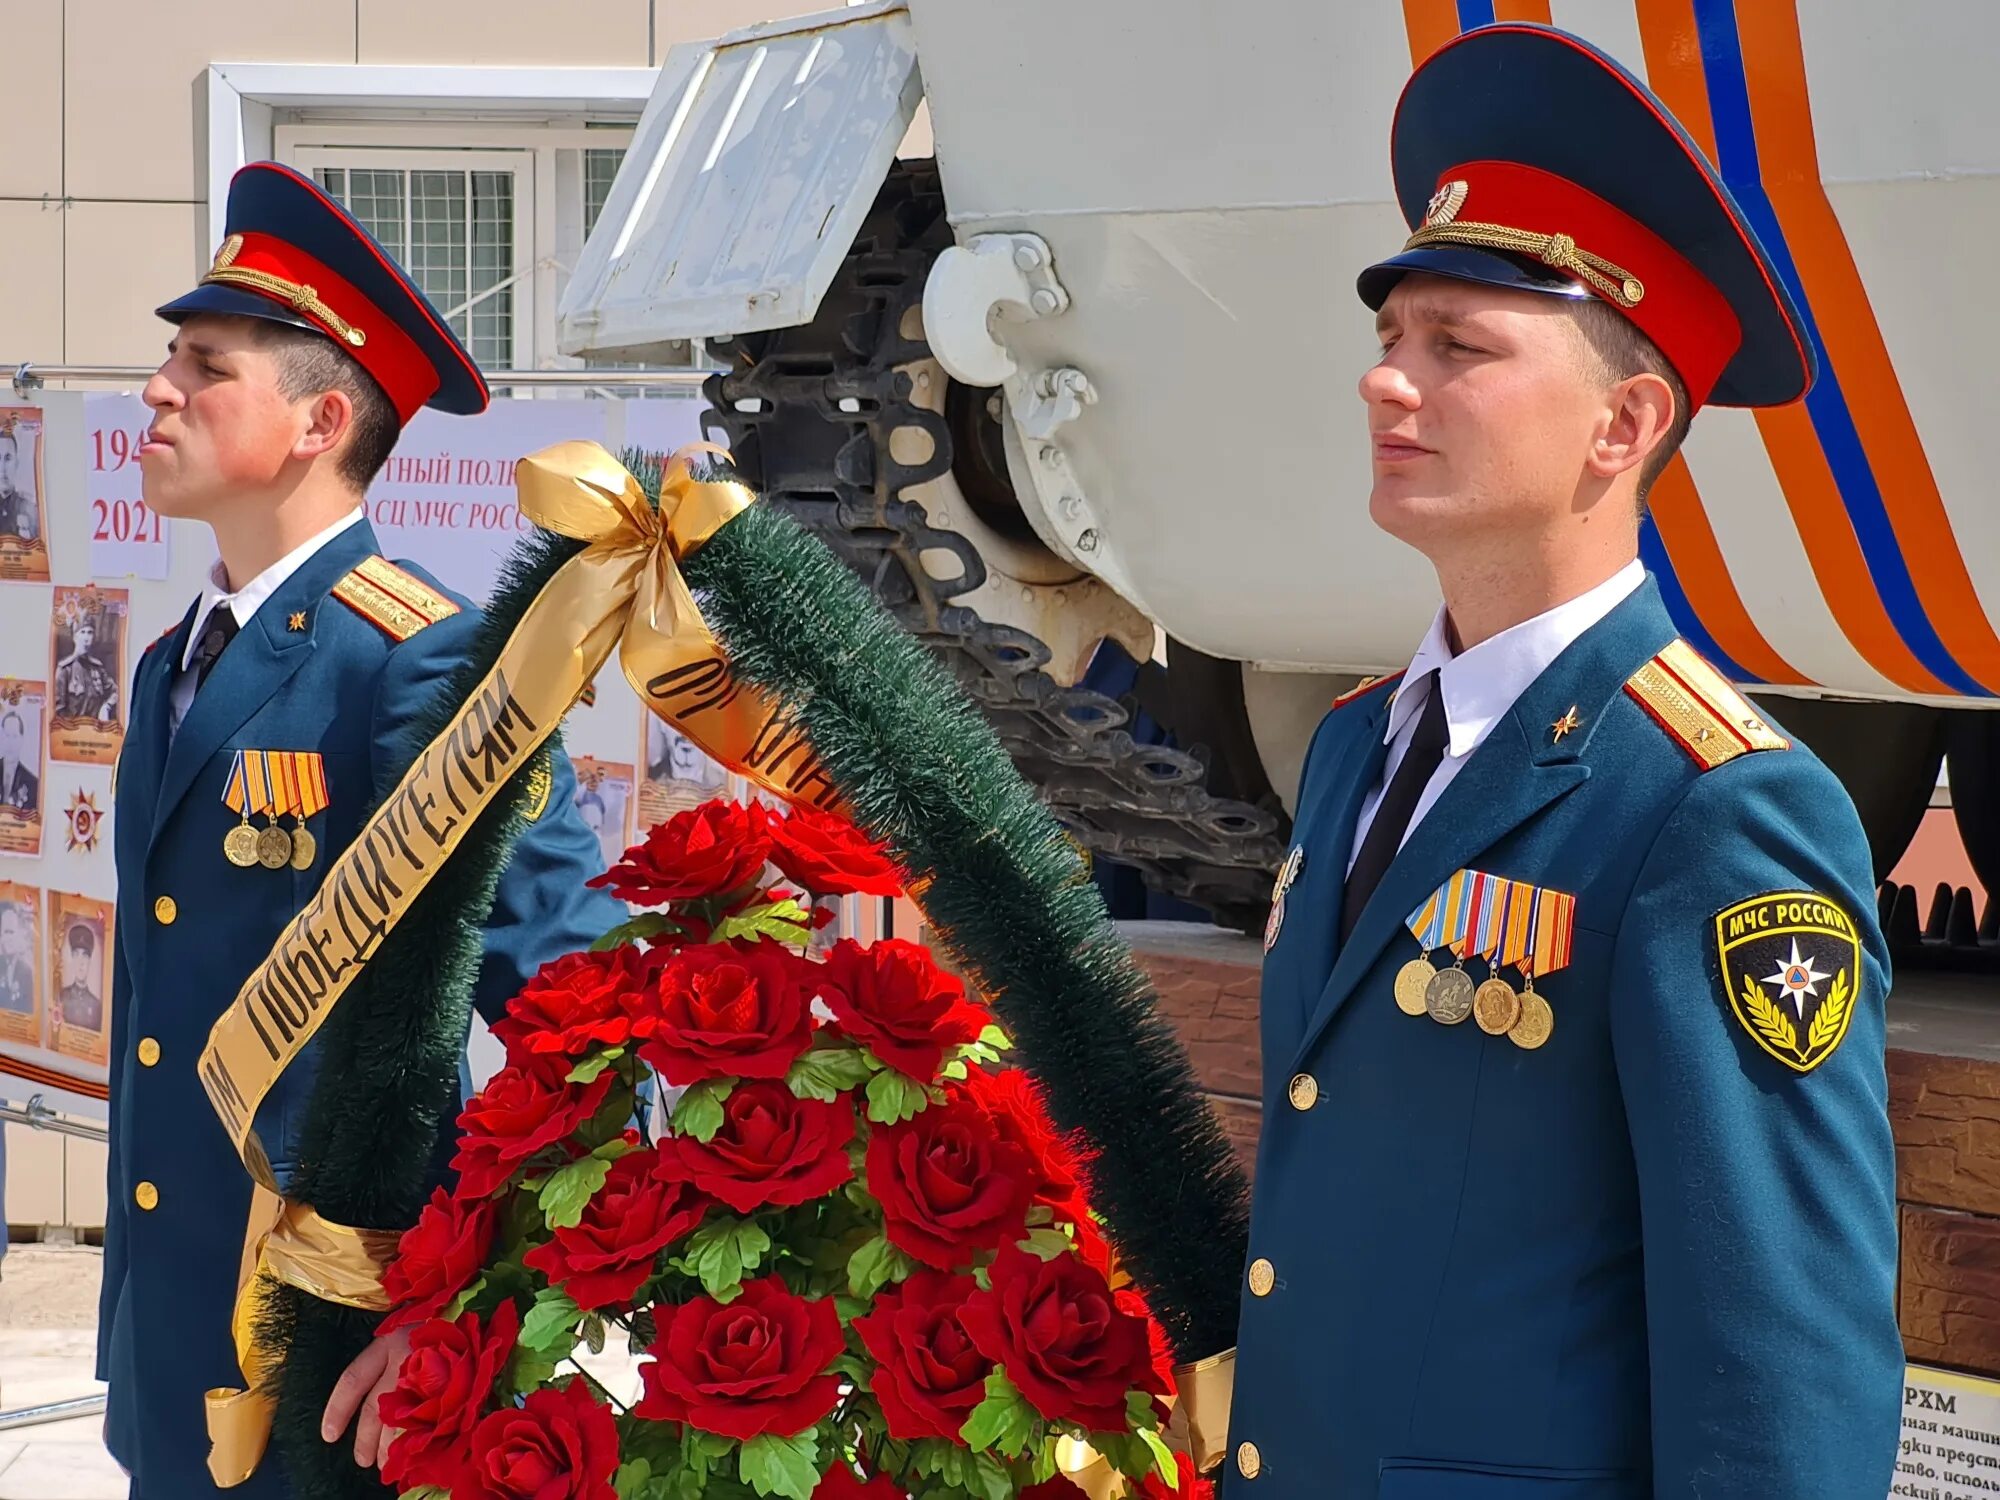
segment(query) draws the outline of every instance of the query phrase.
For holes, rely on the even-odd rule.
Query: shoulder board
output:
[[[332,594],[399,643],[426,627],[459,612],[459,606],[405,570],[379,556],[369,556],[335,584]]]
[[[1331,709],[1337,709],[1369,693],[1379,686],[1396,681],[1403,675],[1402,671],[1392,673],[1366,677],[1357,685],[1336,697],[1331,704]]]
[[[1753,706],[1683,640],[1676,639],[1629,678],[1624,690],[1706,771],[1751,751],[1790,749],[1790,741],[1774,731],[1759,715]]]

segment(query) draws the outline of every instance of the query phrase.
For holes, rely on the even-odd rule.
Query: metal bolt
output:
[[[1052,289],[1044,287],[1035,290],[1031,299],[1032,305],[1037,313],[1045,315],[1055,312],[1059,304],[1059,299]]]
[[[1051,468],[1060,467],[1062,461],[1060,451],[1053,444],[1044,444],[1039,447],[1038,456],[1043,464]]]
[[[1090,528],[1082,532],[1077,541],[1077,548],[1080,552],[1089,553],[1097,550],[1099,543],[1099,536],[1096,528]]]
[[[1059,511],[1064,520],[1073,523],[1080,517],[1083,507],[1080,497],[1073,495],[1065,495],[1060,498],[1058,504]]]
[[[1013,252],[1014,264],[1023,271],[1034,271],[1043,265],[1043,257],[1038,247],[1030,243],[1017,243]]]

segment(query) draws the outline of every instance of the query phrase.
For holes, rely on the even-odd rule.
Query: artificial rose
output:
[[[939,968],[926,948],[906,941],[885,938],[866,947],[844,938],[829,951],[820,971],[820,993],[834,1017],[837,1029],[891,1067],[925,1084],[935,1080],[946,1050],[975,1041],[987,1023],[986,1012],[967,1002],[961,981]]]
[[[866,1150],[867,1185],[882,1209],[885,1235],[891,1243],[922,1262],[942,1270],[962,1269],[976,1255],[1025,1233],[1025,1215],[1033,1195],[1034,1169],[1024,1150],[998,1135],[985,1111],[956,1093],[946,1104],[931,1106],[906,1122],[874,1129]]]
[[[767,1276],[744,1283],[740,1297],[725,1306],[705,1296],[673,1308],[657,1308],[660,1325],[651,1360],[640,1367],[644,1395],[632,1411],[643,1419],[683,1422],[708,1433],[745,1440],[767,1433],[790,1437],[816,1424],[832,1410],[838,1399],[840,1380],[826,1369],[845,1347],[839,1317],[833,1299],[805,1299],[789,1291],[777,1276]]]
[[[483,1267],[495,1232],[498,1205],[489,1199],[455,1197],[439,1187],[412,1227],[401,1234],[396,1256],[382,1271],[382,1290],[395,1308],[382,1322],[378,1331],[383,1333],[428,1319],[442,1310]]]
[[[1120,1309],[1102,1274],[1073,1254],[1060,1254],[1047,1261],[1009,1244],[989,1267],[990,1289],[969,1296],[959,1316],[976,1349],[1003,1366],[1030,1405],[1051,1421],[1073,1422],[1093,1431],[1123,1432],[1128,1428],[1127,1392],[1138,1389],[1157,1392],[1162,1388],[1152,1366],[1145,1321]]]
[[[669,1137],[659,1145],[659,1172],[669,1180],[684,1182],[742,1214],[766,1207],[792,1207],[825,1195],[852,1178],[853,1169],[847,1151],[856,1127],[854,1106],[845,1094],[830,1102],[796,1098],[783,1083],[758,1081],[738,1084],[722,1104],[722,1127],[705,1143],[687,1135]]]
[[[869,838],[846,818],[798,804],[786,817],[769,820],[770,859],[785,876],[819,895],[865,894],[884,896],[899,895],[903,885],[902,874],[886,854],[884,845]]]
[[[458,1481],[451,1489],[452,1500],[616,1500],[612,1479],[620,1461],[618,1433],[612,1411],[593,1395],[580,1375],[560,1389],[541,1388],[527,1395],[524,1406],[504,1408],[485,1417],[472,1432],[469,1457]]]
[[[890,1437],[904,1441],[936,1436],[957,1443],[959,1429],[985,1396],[984,1382],[994,1363],[974,1347],[959,1320],[959,1310],[978,1287],[973,1278],[920,1269],[899,1285],[880,1290],[868,1315],[853,1319],[853,1327],[878,1365],[871,1388],[882,1408]]]
[[[657,1172],[658,1157],[653,1150],[637,1150],[614,1160],[602,1186],[590,1199],[577,1226],[552,1228],[552,1239],[527,1252],[525,1263],[562,1287],[581,1309],[590,1310],[627,1302],[653,1271],[656,1256],[666,1245],[699,1225],[711,1202],[687,1183],[662,1179]]]
[[[1090,1213],[1083,1189],[1085,1164],[1080,1154],[1049,1120],[1038,1090],[1023,1070],[1010,1068],[995,1072],[973,1069],[964,1086],[964,1094],[986,1111],[1000,1137],[1020,1146],[1034,1166],[1034,1202],[1049,1207],[1058,1219],[1075,1225],[1078,1251],[1102,1271],[1108,1268],[1108,1249]]]
[[[747,806],[733,801],[713,801],[679,812],[649,831],[645,839],[603,874],[588,881],[589,886],[609,888],[616,896],[633,903],[655,906],[734,893],[754,881],[766,865],[771,847],[768,812],[760,805]]]
[[[477,1198],[495,1194],[529,1158],[569,1136],[592,1116],[602,1104],[617,1074],[607,1069],[589,1084],[577,1085],[564,1081],[571,1065],[565,1057],[542,1056],[504,1067],[468,1102],[457,1119],[462,1136],[451,1167],[460,1174],[458,1195]]]
[[[864,1479],[857,1475],[844,1457],[838,1457],[812,1490],[812,1500],[907,1500],[908,1490],[880,1473]]]
[[[632,1028],[643,1058],[658,1069],[668,1086],[682,1086],[713,1078],[781,1079],[812,1040],[811,985],[817,969],[780,943],[748,940],[685,947],[659,967],[654,983],[642,999]]]
[[[385,1428],[400,1431],[382,1463],[382,1475],[401,1490],[428,1484],[450,1490],[463,1467],[467,1440],[488,1404],[495,1383],[513,1351],[521,1320],[514,1301],[502,1301],[486,1325],[470,1310],[453,1323],[433,1319],[416,1327],[393,1389],[379,1399],[379,1412]]]
[[[507,1014],[492,1026],[493,1034],[506,1046],[510,1059],[519,1061],[545,1053],[578,1059],[602,1047],[625,1045],[630,1040],[633,1008],[638,995],[649,987],[656,964],[634,944],[625,944],[601,953],[572,953],[545,965],[507,1005]]]

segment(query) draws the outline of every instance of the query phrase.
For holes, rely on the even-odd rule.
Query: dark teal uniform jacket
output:
[[[97,1376],[110,1382],[107,1441],[143,1500],[217,1494],[205,1467],[204,1390],[242,1384],[229,1334],[251,1186],[197,1080],[196,1061],[214,1021],[360,828],[376,790],[394,782],[412,752],[403,731],[464,658],[479,617],[475,608],[409,568],[462,609],[400,641],[329,593],[377,544],[365,521],[335,536],[275,592],[222,654],[169,747],[169,692],[194,615],[143,653],[135,674],[129,730],[117,778],[115,832],[118,884],[110,1071],[108,1201]],[[474,1002],[490,1019],[544,961],[586,946],[624,916],[623,908],[583,883],[603,867],[599,845],[573,809],[574,775],[560,754],[547,811],[528,827],[499,886]],[[331,805],[309,821],[319,856],[306,871],[236,868],[222,854],[223,837],[239,818],[222,801],[235,753],[239,748],[319,751]],[[282,1184],[294,1167],[317,1051],[309,1046],[258,1111],[258,1128]],[[278,1457],[270,1454],[250,1482],[226,1493],[247,1500],[287,1494]]]
[[[1310,747],[1295,824],[1304,859],[1263,972],[1265,1094],[1226,1481],[1230,1500],[1881,1500],[1891,1484],[1904,1372],[1895,1315],[1896,1213],[1884,1059],[1887,958],[1875,920],[1869,854],[1849,798],[1805,748],[1759,749],[1704,770],[1700,753],[1726,726],[1660,722],[1625,684],[1676,636],[1650,578],[1534,681],[1414,829],[1343,945],[1337,941],[1342,887],[1361,799],[1382,774],[1388,683],[1335,707]],[[1576,896],[1573,959],[1537,984],[1555,1019],[1541,1049],[1397,1009],[1394,978],[1420,951],[1404,920],[1461,868],[1524,881]],[[1731,998],[1790,973],[1783,934],[1750,942],[1725,973],[1715,919],[1753,897],[1808,893],[1852,915],[1859,961],[1821,930],[1802,939],[1813,996],[1768,987],[1784,1017]],[[1809,1045],[1837,961],[1860,976],[1843,1034],[1829,1054]],[[1801,899],[1753,909],[1775,924],[1831,914]],[[1759,1041],[1757,1019],[1816,1058],[1809,1070]],[[1552,733],[1573,707],[1577,729]]]

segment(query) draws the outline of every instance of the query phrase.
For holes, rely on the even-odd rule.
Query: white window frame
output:
[[[489,149],[534,151],[532,237],[516,234],[516,250],[532,256],[532,325],[516,316],[516,352],[532,348],[537,368],[575,368],[582,362],[555,354],[557,206],[554,153],[562,148],[628,146],[630,129],[584,129],[592,117],[636,124],[658,75],[655,68],[524,68],[218,63],[207,68],[208,130],[206,182],[211,248],[224,238],[228,181],[249,160],[286,159],[285,151],[328,145],[465,150]],[[532,343],[520,342],[524,326],[532,332]],[[194,272],[207,268],[205,252]]]
[[[438,307],[447,322],[460,311],[466,311],[503,286],[513,290],[512,337],[507,359],[511,368],[528,368],[537,347],[549,347],[541,340],[538,310],[544,303],[535,245],[541,234],[537,206],[542,197],[537,153],[532,150],[427,149],[409,145],[288,145],[287,133],[348,136],[347,130],[284,125],[278,129],[277,158],[313,177],[323,168],[350,171],[386,170],[406,173],[426,171],[507,173],[513,180],[512,258],[506,280],[484,292],[473,294],[464,307]],[[467,283],[470,288],[472,243],[469,216],[467,226]],[[553,311],[547,313],[552,335]]]

